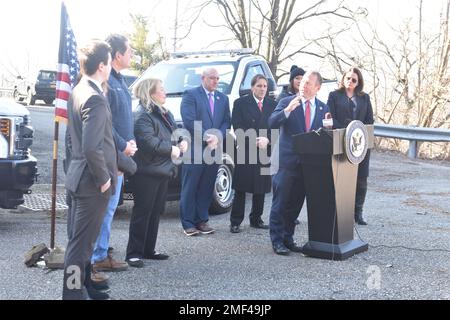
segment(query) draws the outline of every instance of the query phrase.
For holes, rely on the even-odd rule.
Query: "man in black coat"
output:
[[[230,217],[230,232],[235,233],[240,232],[240,225],[244,219],[245,203],[245,196],[247,192],[253,194],[252,207],[250,214],[250,226],[255,228],[268,229],[268,225],[265,224],[261,218],[263,211],[265,194],[271,192],[271,177],[268,171],[270,164],[261,157],[261,152],[267,155],[266,160],[270,157],[270,142],[271,137],[268,122],[270,116],[276,107],[276,103],[273,99],[266,97],[268,81],[266,77],[262,75],[256,75],[251,82],[251,94],[239,98],[234,103],[232,118],[232,123],[237,139],[237,150],[236,165],[233,178],[233,187],[235,191],[235,196]]]

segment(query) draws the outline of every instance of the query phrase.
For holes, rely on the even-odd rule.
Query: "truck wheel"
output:
[[[27,95],[26,104],[29,105],[34,105],[36,100],[31,91],[32,90],[28,90]]]
[[[232,181],[233,177],[234,165],[231,161],[225,161],[225,163],[219,166],[218,172],[215,184],[213,196],[213,201],[210,207],[209,212],[212,214],[219,214],[227,212],[231,209],[234,197],[234,191],[232,188]]]
[[[47,105],[51,105],[53,103],[53,99],[46,99],[44,100]]]

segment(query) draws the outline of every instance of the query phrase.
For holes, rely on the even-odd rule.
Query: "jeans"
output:
[[[95,244],[93,254],[91,260],[92,264],[103,260],[107,258],[107,253],[109,245],[109,240],[110,236],[113,217],[118,205],[120,197],[123,180],[123,175],[117,176],[117,185],[115,189],[115,193],[111,197],[108,204],[100,231]]]

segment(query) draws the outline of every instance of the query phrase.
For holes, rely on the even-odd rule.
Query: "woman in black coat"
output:
[[[261,163],[269,161],[262,161],[259,155],[259,151],[267,151],[267,156],[270,157],[270,132],[268,124],[268,119],[276,107],[276,103],[273,99],[266,97],[268,80],[264,75],[256,75],[251,82],[251,93],[238,99],[234,103],[232,118],[232,123],[237,139],[237,152],[235,169],[233,177],[233,187],[235,191],[235,196],[230,217],[230,232],[235,233],[241,232],[239,227],[244,218],[245,204],[245,199],[246,193],[253,193],[252,206],[250,217],[250,226],[255,228],[268,229],[261,218],[263,211],[265,194],[271,192],[271,177],[268,172],[264,175],[261,174],[261,169],[269,171],[270,163]],[[244,132],[253,129],[253,134],[248,133],[244,138]],[[253,149],[253,155],[249,154]],[[252,157],[255,161],[252,165]]]
[[[354,120],[359,120],[365,124],[374,124],[373,111],[369,95],[363,92],[364,82],[361,71],[357,68],[350,68],[342,77],[339,89],[330,93],[327,103],[332,114],[334,128],[346,128],[349,123]],[[363,218],[363,207],[367,191],[367,178],[369,174],[370,151],[368,150],[366,156],[363,161],[359,164],[355,203],[355,222],[361,225],[367,225]]]
[[[126,259],[129,265],[135,267],[140,267],[144,265],[142,259],[164,260],[170,256],[155,251],[160,215],[164,212],[169,180],[175,177],[177,173],[177,168],[173,161],[179,158],[181,153],[186,151],[188,142],[184,141],[177,143],[172,141],[172,132],[177,129],[172,113],[163,107],[166,98],[164,89],[160,80],[156,79],[145,79],[135,86],[134,94],[140,101],[135,117],[134,132],[138,150],[134,157],[137,167],[137,171],[130,180],[134,201],[134,205],[130,222],[129,239],[127,248]]]

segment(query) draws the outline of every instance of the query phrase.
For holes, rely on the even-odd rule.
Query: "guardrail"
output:
[[[435,142],[450,142],[450,130],[430,128],[417,127],[409,126],[387,125],[383,124],[374,124],[374,132],[375,136],[389,138],[394,138],[404,140],[409,140],[409,145],[408,156],[411,160],[417,158],[417,148],[418,142],[424,141]]]
[[[0,88],[0,97],[12,97],[13,95],[13,89],[7,88]]]

